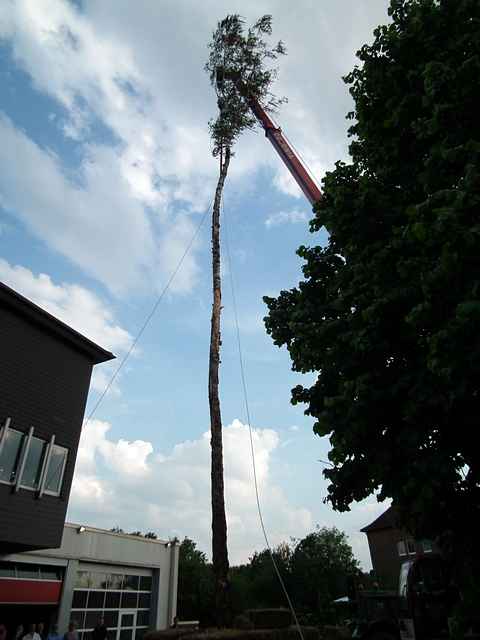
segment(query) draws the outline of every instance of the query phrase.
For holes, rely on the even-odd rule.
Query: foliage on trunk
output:
[[[219,22],[209,45],[210,53],[205,69],[216,92],[219,111],[217,118],[210,121],[209,126],[213,144],[213,153],[216,157],[223,148],[231,148],[244,130],[254,128],[257,121],[249,109],[249,99],[254,97],[268,110],[275,110],[285,99],[276,97],[271,91],[271,87],[277,75],[277,69],[271,66],[271,62],[287,52],[281,40],[272,48],[264,38],[272,34],[272,20],[270,15],[265,15],[245,32],[243,20],[235,13]]]
[[[306,413],[315,418],[314,432],[330,438],[332,467],[324,472],[330,482],[328,499],[336,509],[347,510],[350,504],[378,490],[380,499],[391,497],[402,511],[404,523],[420,537],[432,538],[443,533],[462,557],[478,557],[475,529],[465,524],[465,514],[471,522],[480,518],[480,457],[476,438],[480,408],[480,341],[478,329],[480,321],[480,122],[478,116],[480,64],[480,3],[476,0],[391,0],[391,24],[376,28],[374,42],[358,51],[361,64],[345,78],[355,102],[349,164],[339,162],[324,180],[324,199],[317,205],[310,229],[314,232],[325,226],[331,235],[327,247],[300,247],[297,254],[304,259],[304,280],[298,287],[265,300],[270,310],[265,323],[276,344],[288,347],[295,371],[319,373],[313,386],[293,388],[293,403],[306,403]]]

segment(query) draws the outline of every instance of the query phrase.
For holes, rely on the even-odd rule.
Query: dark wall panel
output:
[[[36,436],[49,440],[51,435],[55,434],[56,443],[70,449],[62,489],[62,495],[58,497],[44,495],[39,500],[35,493],[22,489],[15,494],[8,485],[0,484],[0,553],[7,548],[8,543],[18,544],[18,548],[46,548],[60,546],[61,539],[89,385],[92,367],[87,357],[68,344],[19,316],[9,309],[0,307],[0,420],[3,424],[6,417],[12,417],[11,427],[26,432],[33,425]]]

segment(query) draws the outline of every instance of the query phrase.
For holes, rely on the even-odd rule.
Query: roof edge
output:
[[[360,532],[367,533],[374,531],[378,531],[387,529],[398,528],[396,521],[396,511],[394,506],[390,506],[383,512],[373,521],[371,523],[360,529]]]
[[[64,528],[82,529],[86,532],[91,532],[111,536],[131,539],[148,543],[155,543],[164,546],[172,546],[180,543],[160,538],[147,538],[144,536],[138,536],[124,532],[124,533],[117,532],[88,525],[83,525],[71,522],[65,522]]]
[[[0,301],[36,324],[51,332],[88,356],[93,364],[97,364],[111,360],[115,358],[114,354],[98,345],[71,327],[25,297],[4,283],[0,281]]]

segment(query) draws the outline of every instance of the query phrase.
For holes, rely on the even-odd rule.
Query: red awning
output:
[[[0,604],[57,604],[60,600],[62,581],[38,580],[29,580],[6,578],[0,578]]]

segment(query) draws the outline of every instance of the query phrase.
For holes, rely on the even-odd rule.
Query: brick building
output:
[[[374,521],[360,530],[367,535],[374,574],[380,586],[388,589],[397,587],[399,578],[401,564],[408,559],[414,559],[422,555],[431,553],[434,549],[432,542],[428,540],[417,541],[398,525],[395,507],[390,507]]]

